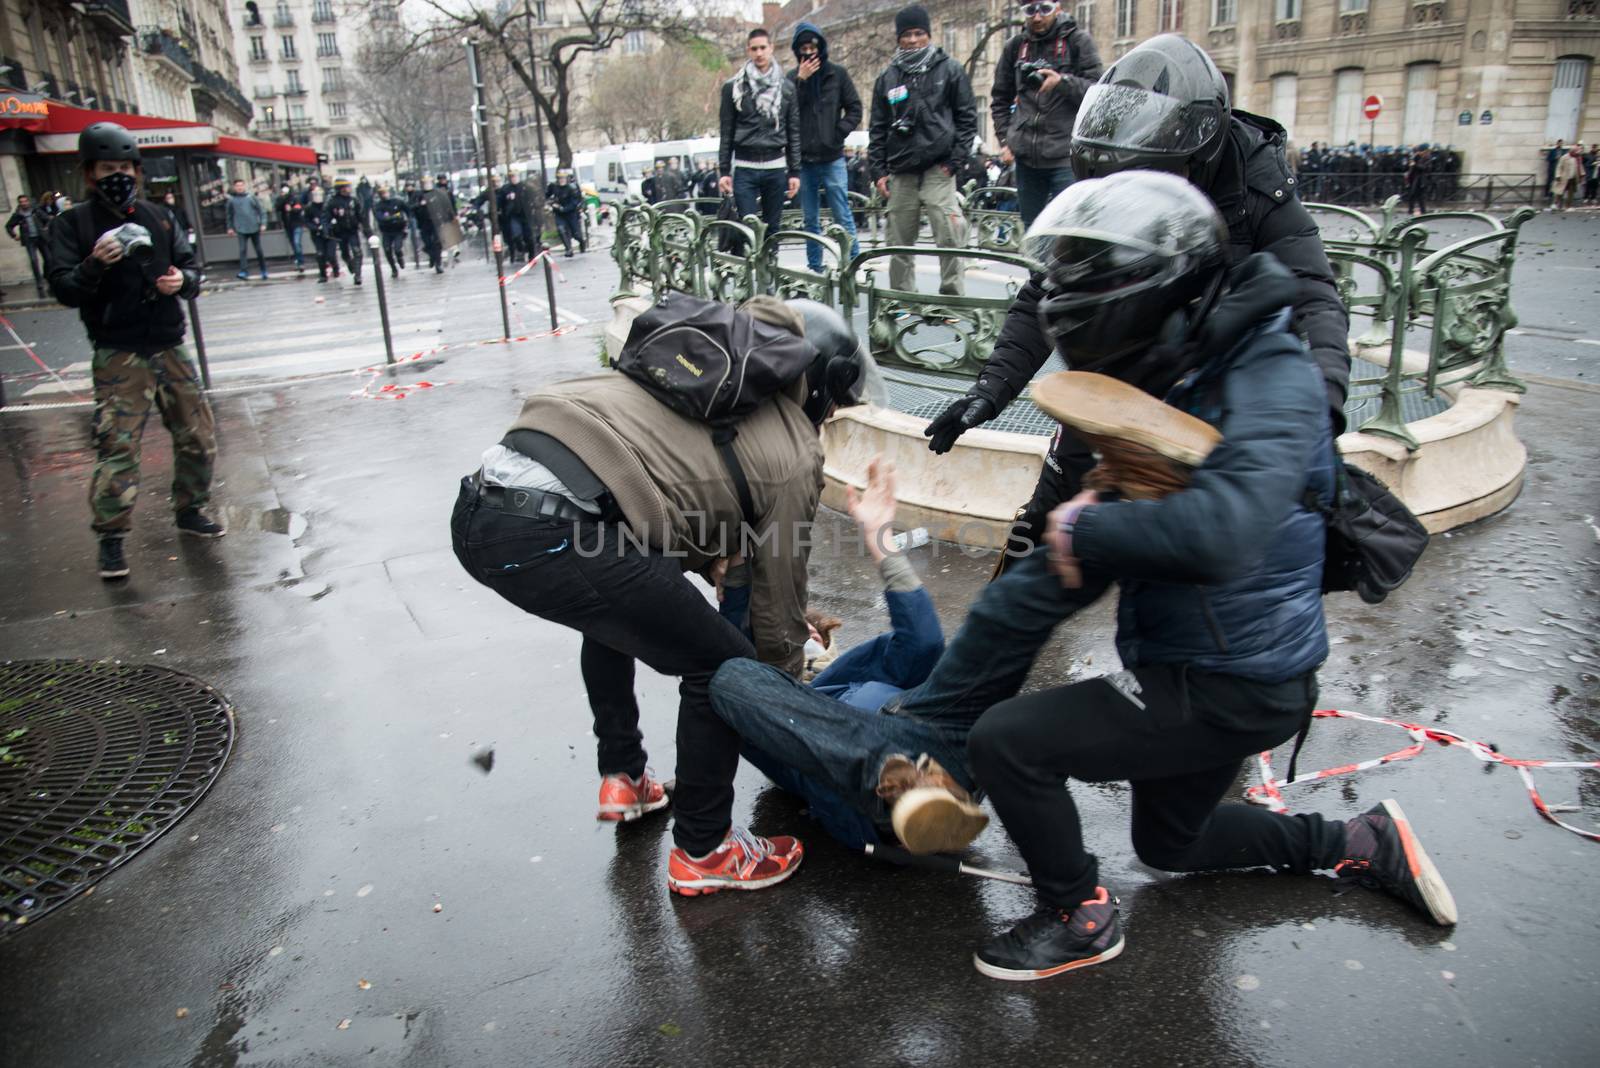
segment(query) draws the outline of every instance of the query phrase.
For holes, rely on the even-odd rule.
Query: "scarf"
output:
[[[733,81],[733,95],[735,106],[742,109],[746,97],[753,93],[756,111],[779,131],[783,128],[782,90],[783,74],[779,64],[773,59],[765,73],[760,72],[750,61]]]
[[[923,74],[942,53],[939,47],[931,44],[919,49],[897,49],[891,63],[907,74]]]

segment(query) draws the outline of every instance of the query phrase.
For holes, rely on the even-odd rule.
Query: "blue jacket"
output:
[[[1078,515],[1071,540],[1075,554],[1121,580],[1116,644],[1125,667],[1174,662],[1263,682],[1284,681],[1317,668],[1329,651],[1320,598],[1326,529],[1323,518],[1303,505],[1308,487],[1324,502],[1332,501],[1334,451],[1326,398],[1316,366],[1300,340],[1288,329],[1288,310],[1299,287],[1292,275],[1267,253],[1245,259],[1230,275],[1231,289],[1209,316],[1199,351],[1215,353],[1175,387],[1167,401],[1217,426],[1223,437],[1185,489],[1158,501],[1128,501],[1089,506]]]
[[[811,685],[817,691],[864,711],[875,713],[892,698],[926,680],[945,648],[942,632],[931,596],[923,586],[909,591],[884,591],[893,630],[851,648],[815,677]]]

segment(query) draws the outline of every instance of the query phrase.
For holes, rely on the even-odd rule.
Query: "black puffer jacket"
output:
[[[119,215],[96,197],[63,212],[50,225],[48,235],[48,279],[52,293],[61,304],[77,309],[94,346],[146,355],[177,346],[185,337],[186,321],[180,301],[200,294],[200,273],[191,247],[166,210],[141,199],[124,215]],[[141,265],[126,256],[108,267],[90,255],[101,235],[128,222],[136,222],[151,231],[151,257]],[[183,285],[175,295],[159,295],[153,283],[175,265],[184,275]]]
[[[869,157],[874,179],[896,174],[920,173],[942,163],[958,174],[972,151],[977,132],[976,105],[970,83],[961,65],[934,45],[934,55],[921,73],[909,73],[893,60],[877,80],[873,89],[870,128]],[[904,121],[909,130],[896,129]]]
[[[801,22],[795,28],[792,44],[797,50],[801,36],[808,33],[817,36],[821,67],[813,76],[803,81],[798,79],[798,69],[791,71],[788,77],[795,90],[800,121],[799,128],[802,161],[806,163],[831,163],[842,156],[846,136],[859,127],[863,114],[863,106],[849,73],[841,66],[829,61],[827,40],[820,29],[807,22]]]
[[[1318,229],[1297,197],[1298,184],[1284,157],[1284,130],[1272,121],[1235,110],[1229,143],[1224,150],[1219,170],[1206,192],[1228,225],[1230,262],[1239,263],[1254,252],[1270,252],[1297,278],[1299,295],[1293,306],[1292,328],[1306,343],[1323,376],[1335,434],[1344,430],[1343,407],[1349,382],[1348,315],[1338,295]],[[1037,276],[1025,285],[1010,309],[992,354],[974,387],[1001,411],[1027,384],[1047,360],[1052,348],[1038,321],[1037,307],[1042,291]]]
[[[1056,168],[1069,165],[1072,134],[1078,110],[1085,94],[1104,70],[1093,40],[1071,17],[1062,12],[1046,33],[1037,38],[1028,33],[1017,34],[1007,42],[995,70],[990,106],[996,138],[1010,148],[1018,161],[1036,168]],[[1041,61],[1062,75],[1062,80],[1052,91],[1043,94],[1019,72],[1020,65]]]
[[[720,118],[719,173],[724,176],[732,175],[734,156],[753,163],[783,158],[788,176],[798,177],[800,162],[800,127],[794,84],[786,78],[781,80],[783,121],[779,129],[758,112],[754,94],[746,93],[741,104],[735,105],[734,83],[745,74],[742,67],[740,72],[724,83],[721,92]]]

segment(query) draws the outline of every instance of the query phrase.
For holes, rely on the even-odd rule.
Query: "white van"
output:
[[[594,153],[594,185],[601,195],[641,195],[640,187],[645,174],[653,168],[656,155],[654,145],[647,143],[632,143],[624,145],[603,147]]]

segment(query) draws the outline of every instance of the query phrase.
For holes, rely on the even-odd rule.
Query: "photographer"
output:
[[[173,504],[180,533],[214,539],[225,530],[201,511],[209,499],[216,446],[211,409],[201,389],[199,370],[182,343],[187,323],[178,299],[198,296],[201,278],[192,250],[167,213],[136,196],[142,177],[139,149],[126,128],[105,121],[85,127],[78,140],[84,180],[91,193],[86,202],[61,214],[50,227],[49,287],[61,304],[78,308],[93,347],[95,465],[90,490],[93,527],[99,537],[99,574],[105,579],[123,578],[130,572],[122,549],[139,489],[139,453],[142,434],[153,403],[171,434],[174,457]]]
[[[916,244],[922,214],[926,214],[936,246],[959,248],[966,244],[966,222],[956,198],[956,177],[964,167],[977,138],[976,104],[967,76],[959,64],[931,42],[930,18],[923,6],[911,4],[894,17],[898,51],[873,88],[868,153],[878,192],[888,201],[886,244],[908,246]],[[965,293],[961,259],[947,256],[940,261],[940,293],[957,295]],[[890,282],[893,289],[915,291],[914,257],[898,254],[891,258]]]
[[[1083,96],[1104,70],[1092,39],[1055,0],[1025,0],[1018,7],[1027,28],[1007,41],[996,69],[991,98],[991,116],[1004,163],[1014,163],[1023,227],[1028,227],[1053,197],[1073,182],[1070,162],[1072,131]]]

